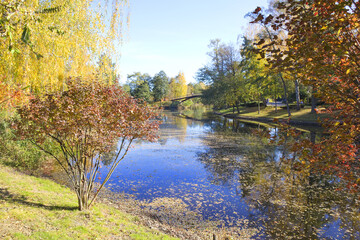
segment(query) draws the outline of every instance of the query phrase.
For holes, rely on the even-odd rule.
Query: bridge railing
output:
[[[170,101],[181,101],[181,100],[185,101],[192,98],[200,97],[203,95],[201,94],[195,94],[191,95],[182,97],[174,98],[175,99],[170,99]]]

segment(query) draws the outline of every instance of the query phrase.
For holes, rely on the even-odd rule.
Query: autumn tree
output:
[[[54,91],[64,88],[64,79],[70,76],[83,76],[91,74],[96,71],[96,64],[103,53],[113,57],[118,54],[115,44],[121,42],[122,25],[125,15],[123,11],[126,7],[126,0],[120,0],[107,1],[107,8],[102,2],[100,7],[96,6],[92,0],[85,0],[63,1],[56,0],[42,1],[6,0],[0,2],[0,50],[2,54],[0,58],[0,74],[4,77],[3,81],[9,85],[19,84],[23,86],[29,86],[32,92],[40,92]]]
[[[27,98],[24,91],[25,88],[21,89],[20,86],[11,86],[0,81],[0,110],[2,109],[6,109],[12,107],[14,107],[24,102]]]
[[[177,87],[176,83],[176,79],[173,77],[172,76],[169,80],[169,87],[167,97],[170,99],[176,98],[176,87]]]
[[[266,104],[266,99],[271,97],[271,90],[274,84],[272,80],[274,78],[274,74],[266,67],[266,60],[259,58],[258,54],[253,50],[257,47],[253,45],[254,41],[244,37],[241,49],[241,64],[242,70],[247,81],[246,87],[249,89],[248,94],[248,99],[257,101],[258,105],[258,114],[260,114],[260,103]]]
[[[97,79],[92,80],[77,78],[66,81],[68,87],[66,91],[49,94],[31,99],[29,104],[18,109],[19,118],[14,123],[14,129],[19,137],[30,141],[43,151],[53,157],[67,174],[78,198],[79,210],[87,210],[94,202],[99,192],[106,183],[117,166],[124,158],[127,153],[132,142],[136,139],[144,139],[152,141],[156,138],[156,131],[158,127],[158,122],[154,121],[155,113],[145,105],[139,105],[136,100],[124,92],[121,88],[114,85],[110,86],[101,85]],[[110,165],[108,173],[99,186],[94,184],[102,165],[102,161],[113,148],[114,144],[117,144],[117,153]],[[48,146],[47,141],[51,141],[58,146],[62,155],[58,155]]]
[[[309,1],[301,0],[297,1],[287,0],[278,4],[278,8],[285,12],[279,16],[265,15],[258,7],[254,12],[255,16],[255,22],[262,22],[276,31],[283,28],[288,34],[286,41],[275,37],[271,43],[263,47],[261,51],[264,57],[271,55],[272,57],[267,59],[274,69],[285,70],[302,77],[306,84],[313,87],[319,97],[331,106],[327,109],[332,115],[332,119],[325,126],[330,134],[328,138],[319,143],[310,143],[305,147],[300,148],[307,160],[309,165],[322,171],[334,173],[349,182],[349,187],[358,189],[360,174],[359,161],[360,133],[360,78],[360,69],[359,65],[360,59],[360,38],[359,33],[360,1],[331,0],[327,1]],[[273,45],[287,45],[285,50],[278,49],[274,50]]]
[[[113,62],[109,56],[105,54],[102,54],[99,59],[97,68],[97,72],[99,75],[100,80],[104,83],[111,85],[112,84],[117,84],[118,82],[118,76],[116,72],[116,64],[114,63]]]
[[[175,93],[175,97],[181,97],[186,96],[187,92],[187,86],[185,76],[183,72],[180,72],[175,78]]]

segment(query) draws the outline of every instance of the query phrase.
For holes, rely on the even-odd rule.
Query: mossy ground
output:
[[[77,210],[77,202],[76,195],[68,188],[60,185],[50,180],[34,177],[19,173],[10,168],[0,165],[0,239],[176,239],[162,233],[140,225],[136,217],[123,213],[116,208],[99,203],[95,204],[92,209],[86,212],[81,212]]]

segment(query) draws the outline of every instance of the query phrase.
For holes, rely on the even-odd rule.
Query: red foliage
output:
[[[264,47],[261,51],[273,68],[285,71],[289,71],[303,78],[304,82],[316,89],[319,98],[331,105],[328,110],[332,115],[332,119],[324,123],[330,137],[317,144],[304,141],[297,151],[303,151],[310,163],[316,164],[318,169],[336,174],[347,181],[350,188],[356,188],[360,180],[360,161],[359,157],[360,141],[360,43],[359,29],[360,25],[360,1],[333,0],[308,2],[304,0],[295,1],[287,0],[277,5],[284,13],[270,20],[259,11],[253,12],[255,22],[270,26],[275,32],[281,29],[289,35],[285,42],[276,38],[271,44]],[[272,45],[283,45],[287,46],[286,50],[278,51],[273,51]]]
[[[25,95],[24,89],[21,89],[20,86],[11,86],[7,84],[3,83],[0,79],[0,107],[6,108],[10,108],[18,105],[24,102],[27,98]]]
[[[67,80],[68,90],[61,92],[36,97],[30,100],[29,104],[18,109],[19,119],[14,122],[13,126],[17,135],[23,139],[29,139],[41,149],[54,157],[67,173],[74,186],[79,199],[79,206],[81,210],[89,207],[97,195],[88,203],[98,171],[101,166],[101,161],[104,154],[111,151],[118,141],[116,156],[112,163],[110,170],[99,189],[105,184],[118,164],[126,155],[131,143],[135,139],[142,139],[153,141],[157,138],[158,122],[154,120],[158,114],[145,105],[140,103],[126,93],[118,86],[103,86],[95,80],[90,84],[79,78]],[[54,141],[62,151],[63,157],[58,156],[44,144],[46,140]]]

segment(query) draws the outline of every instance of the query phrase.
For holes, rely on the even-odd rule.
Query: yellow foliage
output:
[[[17,12],[10,18],[9,25],[15,22],[20,24],[13,24],[10,37],[0,39],[0,49],[1,53],[0,62],[0,75],[5,83],[12,85],[17,84],[24,86],[30,86],[30,91],[39,93],[58,90],[64,88],[64,79],[70,76],[90,76],[98,70],[97,63],[101,55],[105,53],[116,53],[114,45],[116,39],[120,39],[121,18],[122,10],[126,4],[126,0],[115,0],[111,3],[114,8],[111,19],[102,10],[96,11],[96,7],[92,5],[93,0],[73,0],[69,1],[57,0],[41,1],[28,0],[23,3]],[[111,20],[111,26],[106,22]],[[6,11],[2,7],[0,11]],[[24,35],[26,29],[28,35]],[[102,9],[103,5],[98,8]]]
[[[187,86],[185,77],[183,72],[180,72],[176,78],[176,84],[175,93],[175,97],[181,97],[186,96],[187,92]]]

